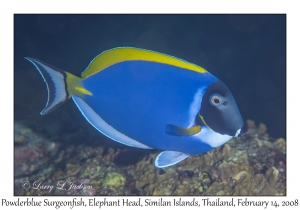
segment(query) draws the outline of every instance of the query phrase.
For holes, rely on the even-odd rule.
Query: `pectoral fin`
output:
[[[175,125],[167,124],[165,129],[165,133],[170,135],[177,136],[191,136],[200,132],[201,131],[201,127],[198,125],[188,128],[183,128]]]

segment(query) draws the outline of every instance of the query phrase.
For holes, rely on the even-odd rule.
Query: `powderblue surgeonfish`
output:
[[[233,95],[224,83],[203,68],[187,61],[168,55],[143,49],[127,47],[122,47],[105,51],[93,59],[79,77],[73,75],[36,59],[26,57],[26,59],[33,63],[42,76],[47,86],[48,92],[48,98],[46,106],[41,112],[42,115],[47,114],[71,98],[87,121],[100,132],[111,139],[126,145],[146,149],[154,149],[165,150],[156,157],[155,166],[161,168],[173,165],[192,155],[205,153],[225,143],[234,137],[242,134],[245,130],[244,122],[239,111]]]

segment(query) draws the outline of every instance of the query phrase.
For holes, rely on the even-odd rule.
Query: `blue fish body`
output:
[[[166,150],[156,158],[155,165],[159,167],[165,167],[173,165],[191,155],[202,154],[225,143],[233,137],[242,133],[244,123],[231,92],[220,80],[204,69],[188,62],[168,55],[136,48],[116,48],[105,52],[96,57],[82,74],[82,78],[78,78],[71,74],[60,70],[36,59],[28,58],[40,72],[47,84],[48,90],[48,102],[42,114],[50,112],[71,97],[87,121],[100,132],[112,139],[125,145],[142,148]]]

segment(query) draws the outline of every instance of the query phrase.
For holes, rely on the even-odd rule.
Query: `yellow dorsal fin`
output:
[[[81,76],[84,78],[88,77],[112,65],[123,61],[136,60],[152,61],[153,62],[163,63],[183,68],[201,73],[207,72],[204,68],[203,68],[194,64],[178,58],[161,53],[156,52],[143,49],[127,47],[121,47],[119,48],[114,48],[110,50],[105,51],[99,55],[94,58],[90,63],[86,70],[82,72]]]

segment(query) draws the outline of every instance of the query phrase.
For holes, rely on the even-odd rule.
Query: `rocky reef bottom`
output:
[[[155,158],[162,151],[137,149],[128,147],[114,148],[91,146],[83,144],[64,147],[62,143],[53,142],[39,136],[20,122],[15,122],[14,181],[14,195],[138,195],[188,195],[192,196],[205,195],[286,195],[286,142],[283,138],[273,139],[268,136],[266,127],[263,123],[257,127],[253,121],[247,120],[248,132],[245,136],[234,138],[222,146],[202,155],[192,156],[177,164],[163,169],[155,168],[154,163]]]

